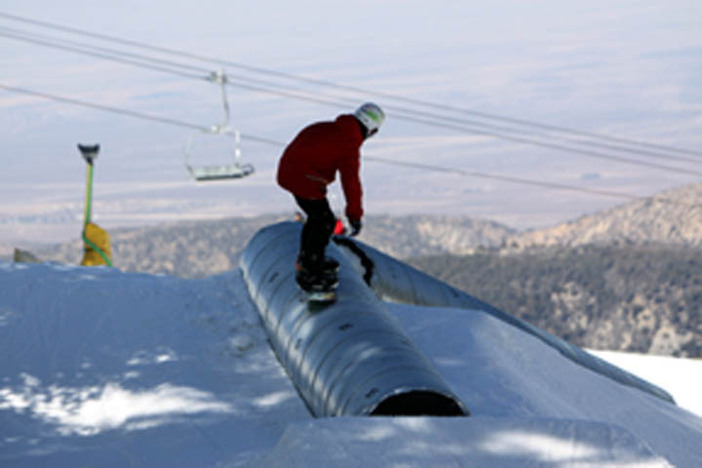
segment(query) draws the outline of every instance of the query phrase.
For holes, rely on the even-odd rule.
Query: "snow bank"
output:
[[[470,406],[474,416],[455,420],[427,418],[379,419],[360,418],[312,419],[273,355],[238,271],[198,281],[123,272],[110,269],[0,263],[0,465],[4,467],[142,466],[146,467],[278,465],[285,460],[319,460],[322,465],[381,466],[394,462],[406,466],[451,466],[598,465],[605,462],[613,466],[702,466],[702,420],[670,403],[582,368],[536,338],[483,313],[463,310],[386,305],[421,351],[430,358],[454,391]]]
[[[171,277],[123,273],[114,269],[0,263],[0,467],[142,466],[146,467],[211,466],[224,461],[244,463],[254,453],[265,452],[276,443],[289,422],[310,420],[310,415],[274,358],[237,271],[221,276],[191,281]]]
[[[521,468],[527,466],[625,466],[644,468],[673,466],[621,427],[586,421],[536,419],[450,418],[362,419],[336,418],[296,424],[289,427],[274,450],[266,456],[251,463],[250,467],[273,468],[334,466],[338,468],[367,466],[430,467],[484,467]]]
[[[421,351],[432,358],[447,382],[470,408],[474,417],[534,419],[562,419],[597,422],[623,428],[676,466],[702,466],[702,419],[672,404],[643,391],[617,382],[583,367],[564,357],[556,350],[539,339],[515,328],[486,313],[456,309],[427,308],[389,305],[405,325],[407,333]]]
[[[670,392],[678,405],[683,408],[692,412],[698,416],[702,417],[702,360],[683,358],[605,351],[589,351],[603,359],[659,386]]]

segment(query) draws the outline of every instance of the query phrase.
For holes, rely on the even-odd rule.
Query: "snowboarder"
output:
[[[385,116],[381,108],[373,103],[364,103],[352,114],[341,114],[333,121],[318,122],[305,127],[286,148],[279,162],[277,176],[278,184],[293,195],[297,203],[307,217],[301,236],[299,252],[296,264],[297,273],[296,277],[302,289],[312,292],[333,290],[336,284],[336,272],[339,265],[337,261],[324,255],[336,223],[336,218],[327,199],[327,186],[334,181],[338,171],[346,202],[345,214],[351,227],[350,236],[358,235],[362,227],[362,188],[360,180],[360,148],[363,142],[377,132],[383,123]]]

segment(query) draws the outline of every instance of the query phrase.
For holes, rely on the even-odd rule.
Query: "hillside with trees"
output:
[[[702,250],[674,245],[651,244],[644,246],[601,246],[587,245],[574,248],[556,247],[511,254],[481,253],[464,256],[431,256],[412,259],[409,263],[427,273],[575,344],[587,348],[694,357],[702,357]]]

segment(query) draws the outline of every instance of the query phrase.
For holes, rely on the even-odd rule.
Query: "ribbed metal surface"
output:
[[[242,254],[241,265],[250,295],[256,305],[278,358],[311,411],[316,416],[391,414],[417,414],[455,416],[468,414],[467,408],[453,393],[429,360],[424,357],[405,335],[396,319],[386,312],[382,302],[368,287],[352,264],[336,246],[330,245],[327,252],[341,262],[337,303],[324,307],[309,304],[294,281],[294,261],[297,253],[301,224],[291,222],[273,225],[258,231]]]
[[[591,370],[618,382],[639,389],[664,400],[674,402],[672,396],[664,390],[598,358],[578,347],[569,343],[514,316],[504,312],[418,270],[358,241],[344,239],[340,244],[347,256],[361,258],[353,263],[361,275],[366,275],[371,287],[379,296],[395,302],[417,305],[462,308],[468,311],[483,311],[536,337],[557,350],[567,358]],[[367,269],[373,270],[369,276]]]

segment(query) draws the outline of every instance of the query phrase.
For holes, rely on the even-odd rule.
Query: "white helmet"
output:
[[[381,127],[385,119],[385,115],[382,109],[377,105],[373,103],[365,103],[358,108],[354,114],[357,119],[364,125],[368,132],[367,137],[374,135]]]

